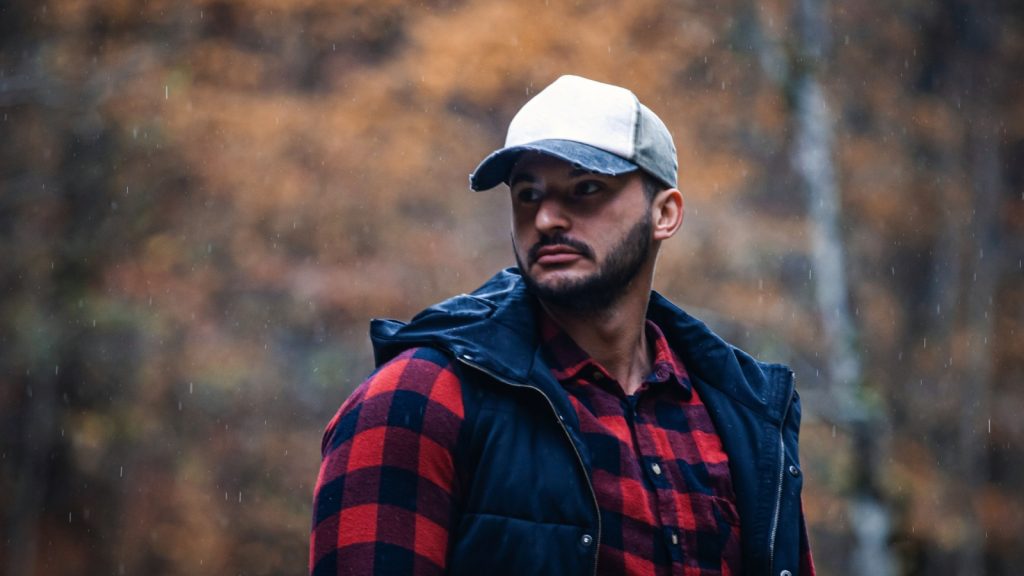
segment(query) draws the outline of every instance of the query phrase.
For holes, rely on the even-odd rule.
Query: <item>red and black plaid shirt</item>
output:
[[[569,393],[591,456],[593,486],[597,495],[603,528],[599,559],[600,574],[739,574],[741,569],[740,533],[726,455],[704,406],[689,382],[685,369],[655,324],[647,322],[647,333],[654,355],[652,373],[637,393],[627,397],[617,383],[550,320],[544,319],[541,330],[552,371]],[[349,397],[326,429],[323,444],[323,460],[315,492],[310,568],[312,574],[444,574],[450,531],[455,520],[457,471],[453,460],[464,418],[461,387],[449,357],[432,348],[409,349],[382,367]]]

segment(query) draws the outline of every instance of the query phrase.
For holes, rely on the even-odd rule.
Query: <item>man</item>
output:
[[[677,187],[676,150],[666,126],[627,89],[565,75],[527,102],[509,125],[505,147],[489,155],[470,177],[471,188],[480,192],[504,182],[511,191],[513,248],[518,267],[501,271],[479,289],[426,309],[407,323],[377,320],[370,327],[378,369],[345,402],[323,435],[323,461],[316,489],[310,567],[312,574],[472,574],[476,575],[707,574],[813,574],[800,504],[801,478],[797,448],[800,409],[791,372],[783,366],[762,364],[726,343],[651,288],[660,244],[677,233],[685,208]]]

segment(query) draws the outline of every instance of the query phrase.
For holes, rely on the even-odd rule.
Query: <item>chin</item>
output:
[[[564,270],[549,270],[541,273],[530,274],[529,279],[534,286],[544,293],[550,295],[558,295],[568,298],[572,298],[589,285],[595,275],[578,271]]]
[[[551,290],[563,290],[584,283],[589,279],[590,275],[584,272],[570,269],[548,269],[536,271],[537,266],[535,265],[529,276],[536,285]]]

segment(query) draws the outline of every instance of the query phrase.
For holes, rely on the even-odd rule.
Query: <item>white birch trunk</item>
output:
[[[838,413],[851,426],[854,448],[854,492],[849,503],[850,519],[854,542],[849,573],[860,576],[888,576],[894,573],[895,565],[888,544],[892,516],[881,496],[877,480],[880,440],[887,432],[878,415],[870,413],[861,400],[862,364],[857,344],[857,334],[849,306],[849,283],[841,229],[841,204],[833,158],[834,129],[825,94],[817,74],[823,63],[827,37],[823,4],[817,0],[798,0],[796,17],[799,27],[797,54],[799,61],[792,67],[793,75],[795,138],[793,152],[793,165],[798,178],[807,195],[811,231],[812,261],[817,301],[825,338],[829,380]]]

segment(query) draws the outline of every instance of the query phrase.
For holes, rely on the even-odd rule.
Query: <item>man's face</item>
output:
[[[517,162],[510,175],[513,222],[513,245],[517,262],[530,289],[543,300],[558,306],[579,311],[594,311],[609,307],[624,293],[648,261],[652,242],[652,215],[639,172],[613,177],[576,169],[570,164],[546,155],[527,153]]]

